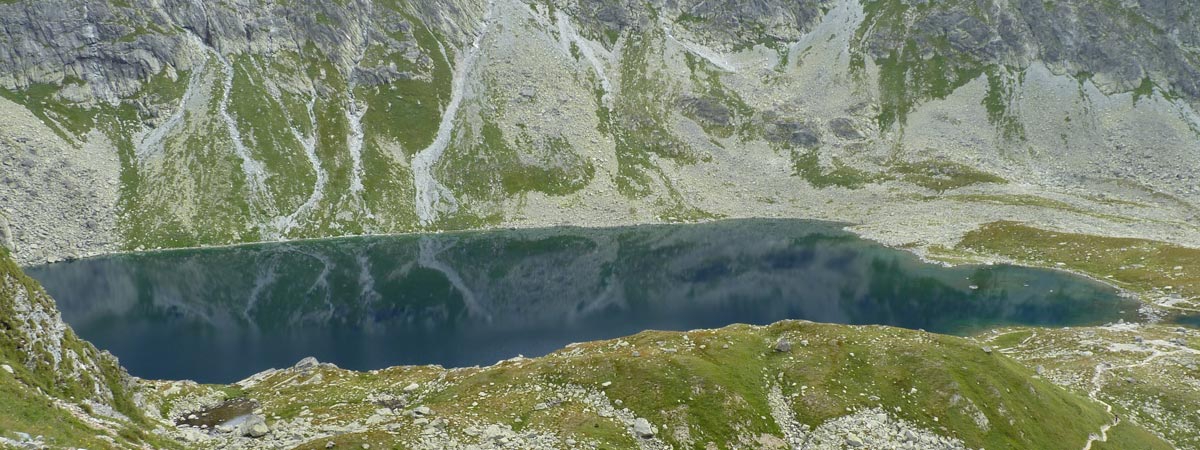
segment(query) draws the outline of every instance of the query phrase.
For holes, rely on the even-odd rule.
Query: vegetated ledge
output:
[[[1005,258],[1022,265],[1063,269],[1078,272],[1130,291],[1150,303],[1165,307],[1194,312],[1200,311],[1197,304],[1200,300],[1200,249],[1185,247],[1164,242],[1132,238],[1119,238],[1046,230],[1011,221],[1000,221],[987,224],[965,235],[951,255],[956,253],[960,256],[989,255]]]

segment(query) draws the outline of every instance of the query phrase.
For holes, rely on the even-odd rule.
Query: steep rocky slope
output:
[[[0,448],[24,448],[32,442],[42,445],[101,448],[162,446],[163,439],[148,435],[142,431],[148,422],[135,400],[136,383],[109,353],[100,351],[78,337],[61,320],[54,303],[36,282],[22,274],[6,251],[0,249],[0,402],[3,406],[0,416]]]
[[[74,4],[29,0],[0,2],[0,114],[7,126],[0,130],[0,233],[23,263],[110,251],[367,233],[565,223],[600,225],[729,217],[806,217],[851,221],[859,232],[888,243],[922,247],[955,245],[960,236],[983,223],[1017,217],[1043,227],[1200,245],[1197,228],[1200,104],[1200,24],[1190,1],[1040,1],[782,0],[729,2],[483,1],[196,2],[131,0]]]

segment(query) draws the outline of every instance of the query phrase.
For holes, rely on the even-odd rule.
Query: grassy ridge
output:
[[[767,327],[736,326],[687,332],[644,332],[627,338],[574,345],[541,359],[506,361],[495,366],[447,371],[437,367],[397,367],[363,374],[324,366],[311,375],[284,369],[248,388],[245,394],[262,402],[265,414],[286,422],[299,417],[314,417],[327,426],[363,419],[379,407],[368,398],[389,392],[410,399],[405,408],[425,405],[448,423],[448,435],[472,443],[464,428],[499,423],[519,433],[553,430],[560,436],[604,448],[631,448],[635,440],[619,419],[597,412],[607,403],[645,418],[661,430],[655,437],[676,448],[700,447],[711,441],[723,449],[767,436],[783,437],[781,426],[773,417],[768,395],[777,385],[797,422],[812,428],[852,412],[881,407],[894,417],[940,435],[960,439],[971,448],[1077,448],[1109,418],[1099,404],[1037,378],[1027,368],[999,354],[983,352],[973,340],[884,327],[854,327],[784,321]],[[312,440],[299,448],[322,448],[330,440],[338,445],[409,446],[420,440],[421,427],[409,425],[413,418],[400,414],[368,431]],[[1162,442],[1140,428],[1132,426],[1113,431],[1120,441],[1141,448],[1160,448]],[[775,352],[771,345],[781,337],[794,344],[789,352]],[[414,381],[422,387],[410,394],[400,390]],[[318,387],[304,381],[315,375],[323,380]]]

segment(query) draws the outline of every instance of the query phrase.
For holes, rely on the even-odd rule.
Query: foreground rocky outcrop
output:
[[[639,2],[552,0],[447,0],[408,2],[109,1],[76,8],[70,2],[25,0],[0,3],[0,200],[0,232],[23,264],[122,250],[405,231],[561,224],[607,225],[731,217],[807,217],[856,223],[860,232],[882,241],[922,248],[950,245],[977,225],[1018,216],[1043,227],[1198,245],[1197,219],[1200,74],[1200,28],[1191,1],[1004,1],[814,0]]]
[[[84,446],[99,448],[122,445],[156,446],[158,442],[141,431],[148,423],[135,400],[135,391],[140,389],[135,380],[124,371],[113,356],[80,339],[62,321],[53,301],[36,282],[22,274],[6,251],[0,249],[0,400],[0,447]]]

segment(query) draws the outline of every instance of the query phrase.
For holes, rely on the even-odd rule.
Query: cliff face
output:
[[[1082,0],[1051,2],[1015,0],[1001,2],[868,0],[582,2],[497,0],[290,2],[201,2],[131,0],[104,2],[17,1],[0,4],[0,112],[9,127],[0,131],[0,226],[11,221],[10,245],[23,263],[116,250],[419,230],[566,223],[596,225],[743,216],[806,217],[855,221],[895,242],[952,242],[963,230],[938,223],[913,231],[950,210],[976,224],[1011,216],[1032,205],[1048,212],[1019,212],[1033,221],[1068,228],[1089,227],[1097,215],[1162,222],[1132,231],[1116,221],[1087,230],[1195,242],[1200,237],[1173,224],[1195,222],[1200,141],[1200,24],[1191,2]]]

